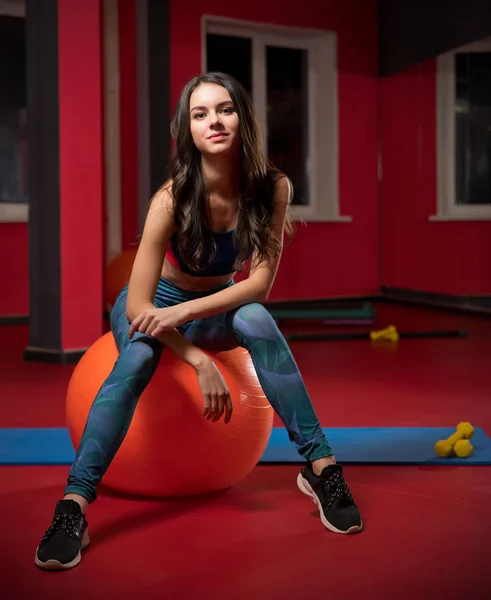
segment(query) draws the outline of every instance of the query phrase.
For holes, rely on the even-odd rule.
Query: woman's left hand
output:
[[[128,337],[131,339],[136,331],[155,337],[164,332],[177,328],[188,320],[187,312],[181,303],[175,306],[166,308],[156,308],[144,311],[137,316],[132,322],[129,329]]]

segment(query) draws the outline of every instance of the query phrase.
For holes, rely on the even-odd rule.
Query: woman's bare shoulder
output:
[[[284,200],[287,204],[291,203],[293,196],[293,185],[289,177],[285,173],[278,171],[273,175],[274,189],[274,193],[275,199],[280,200]]]
[[[173,207],[172,180],[167,180],[154,194],[151,201],[151,205],[157,208],[166,208],[172,211]]]
[[[172,190],[172,181],[167,181],[157,190],[151,199],[146,221],[146,228],[151,228],[156,230],[157,232],[163,229],[168,230],[175,231],[174,212]]]

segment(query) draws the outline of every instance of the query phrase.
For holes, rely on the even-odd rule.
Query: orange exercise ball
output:
[[[109,264],[106,269],[105,288],[105,302],[113,306],[120,292],[129,282],[135,258],[137,253],[137,249],[131,249],[123,252],[114,258]]]
[[[274,412],[263,392],[248,352],[241,347],[230,351],[209,353],[230,388],[234,408],[231,421],[225,425],[223,418],[215,423],[203,417],[203,402],[195,370],[165,348],[159,366],[140,399],[127,434],[102,480],[103,485],[114,490],[135,495],[161,497],[172,497],[207,493],[224,489],[241,481],[254,469],[265,450],[272,432]],[[88,414],[96,394],[111,371],[118,356],[118,351],[111,332],[97,340],[87,351],[77,365],[70,380],[67,395],[67,425],[73,445],[77,449],[83,433]]]

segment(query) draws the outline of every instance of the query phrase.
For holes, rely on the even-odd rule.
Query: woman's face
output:
[[[216,154],[233,151],[239,148],[241,142],[239,120],[228,91],[219,84],[205,83],[198,86],[190,96],[190,128],[193,141],[200,152],[204,154]]]

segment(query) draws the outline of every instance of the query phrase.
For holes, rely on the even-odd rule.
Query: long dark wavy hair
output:
[[[258,262],[276,255],[281,249],[282,240],[276,239],[272,231],[273,195],[275,183],[281,173],[268,162],[262,151],[259,129],[250,96],[240,83],[230,75],[217,72],[211,72],[194,78],[188,82],[181,93],[171,124],[171,134],[175,141],[175,148],[171,159],[170,168],[175,223],[178,229],[177,246],[182,259],[191,270],[198,272],[212,265],[216,251],[216,246],[211,226],[209,194],[202,172],[200,151],[194,145],[190,130],[190,96],[200,84],[209,83],[221,85],[228,91],[238,116],[242,143],[240,153],[240,177],[237,226],[234,232],[238,255],[233,271],[240,271],[251,253],[255,251]],[[291,218],[287,215],[285,231],[289,238],[293,231]]]

